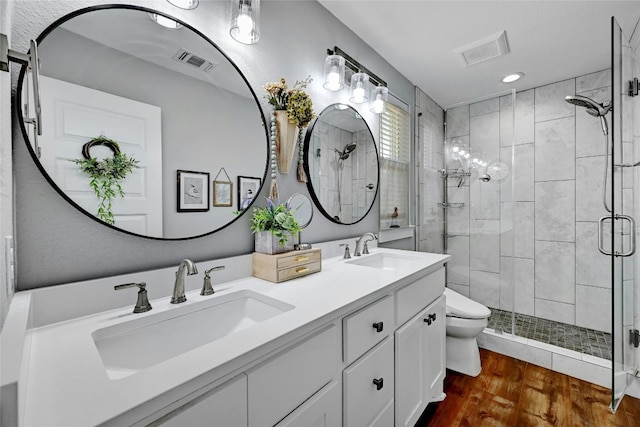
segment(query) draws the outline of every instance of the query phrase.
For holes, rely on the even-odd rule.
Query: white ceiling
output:
[[[483,98],[513,88],[523,90],[610,68],[611,17],[615,16],[626,35],[630,38],[640,15],[640,1],[533,1],[513,0],[509,1],[377,0],[319,0],[319,2],[411,81],[444,107]],[[510,50],[508,54],[476,65],[466,66],[454,50],[502,31],[506,31]],[[507,85],[501,82],[501,77],[514,72],[525,72],[525,77],[518,82]],[[362,64],[376,74],[371,65]]]

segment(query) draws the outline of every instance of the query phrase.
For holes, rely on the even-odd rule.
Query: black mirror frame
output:
[[[255,102],[261,117],[265,136],[265,155],[266,159],[262,182],[258,192],[262,190],[265,182],[269,166],[269,158],[270,140],[263,109],[252,87],[245,76],[234,61],[215,43],[211,39],[189,24],[177,18],[156,10],[141,6],[122,4],[103,4],[79,9],[61,17],[48,26],[36,39],[38,45],[55,29],[70,19],[86,13],[108,9],[126,9],[155,14],[163,16],[176,22],[189,29],[212,45],[234,68],[247,86]],[[102,225],[126,234],[152,240],[167,241],[186,241],[210,235],[223,229],[237,221],[248,209],[238,215],[224,225],[211,231],[199,235],[176,238],[163,238],[144,235],[127,231],[105,222],[78,205],[58,187],[40,162],[38,157],[29,139],[21,106],[23,101],[22,97],[23,87],[27,71],[27,66],[23,65],[20,70],[15,97],[15,102],[13,107],[18,119],[24,141],[34,162],[47,181],[59,195],[80,212]],[[249,206],[255,202],[255,198]]]
[[[379,152],[376,141],[366,120],[362,119],[371,137],[376,154],[377,172],[376,187],[374,196],[371,204],[364,215],[356,221],[348,223],[345,223],[337,220],[328,213],[321,204],[313,186],[309,165],[310,163],[310,157],[309,152],[311,137],[315,126],[323,112],[327,111],[330,108],[335,108],[336,104],[332,104],[323,109],[308,127],[306,131],[304,143],[304,169],[307,176],[307,187],[310,195],[314,203],[323,216],[335,224],[346,225],[354,225],[366,218],[371,211],[374,205],[379,192],[380,176],[380,169]],[[357,113],[359,113],[353,107],[349,106],[347,107]]]

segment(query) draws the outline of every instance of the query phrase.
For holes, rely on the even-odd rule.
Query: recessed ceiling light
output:
[[[521,72],[517,72],[517,73],[510,74],[504,77],[503,76],[502,82],[505,83],[511,83],[516,81],[523,77],[524,77],[525,74]]]

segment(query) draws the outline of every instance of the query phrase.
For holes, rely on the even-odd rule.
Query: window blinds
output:
[[[388,102],[386,111],[381,114],[380,121],[380,173],[381,190],[380,215],[381,229],[386,229],[396,225],[403,228],[409,225],[409,184],[410,140],[410,120],[408,110]],[[394,221],[391,216],[397,206],[399,216]]]

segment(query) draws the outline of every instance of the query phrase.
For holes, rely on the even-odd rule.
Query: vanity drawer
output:
[[[394,349],[393,338],[389,337],[366,355],[343,371],[344,403],[344,425],[351,427],[362,427],[372,425],[381,425],[377,421],[380,415],[388,408],[394,397]]]
[[[321,261],[316,261],[318,262],[314,262],[302,265],[295,266],[283,269],[277,271],[277,282],[280,282],[304,276],[313,273],[321,271]]]
[[[286,254],[288,256],[282,256],[277,259],[277,268],[282,269],[321,261],[321,253],[320,249],[313,249],[306,251],[294,251],[295,253],[290,252]]]
[[[400,327],[419,312],[444,293],[445,283],[445,272],[444,267],[396,291],[396,304],[397,326]]]
[[[390,295],[379,300],[348,316],[343,319],[343,358],[346,363],[350,364],[374,346],[392,333],[394,328],[393,319],[393,299]]]

